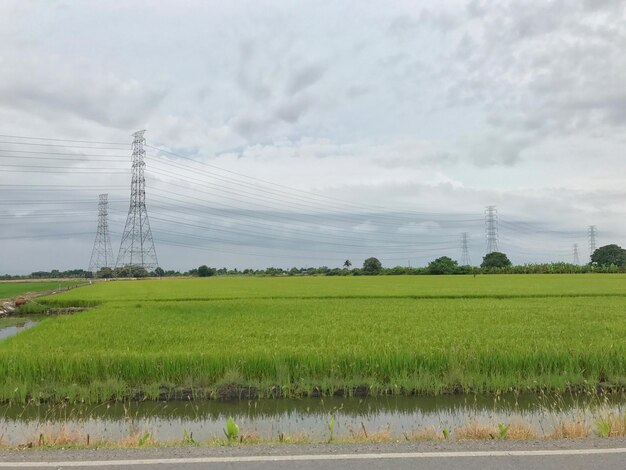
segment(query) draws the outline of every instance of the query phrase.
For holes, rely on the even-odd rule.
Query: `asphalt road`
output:
[[[403,443],[350,445],[305,445],[181,448],[77,450],[47,450],[7,451],[0,453],[0,468],[108,469],[115,470],[126,468],[165,470],[170,469],[194,470],[199,469],[256,469],[267,470],[298,469],[314,470],[336,468],[351,470],[364,469],[436,469],[498,470],[505,469],[553,469],[566,470],[577,469],[626,468],[626,439],[593,439],[562,441]]]

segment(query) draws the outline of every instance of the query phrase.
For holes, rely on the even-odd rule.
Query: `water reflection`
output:
[[[14,335],[24,330],[36,326],[37,322],[26,320],[26,321],[19,323],[15,325],[3,328],[0,328],[0,341],[6,338]]]
[[[335,436],[349,435],[364,428],[371,432],[383,431],[398,437],[424,428],[451,429],[472,422],[495,424],[522,422],[530,424],[540,432],[547,433],[562,421],[583,420],[593,423],[598,413],[622,413],[626,400],[622,393],[607,396],[585,395],[553,396],[549,395],[463,396],[419,397],[341,398],[286,400],[165,402],[161,403],[147,402],[91,406],[55,405],[6,406],[0,409],[0,432],[10,444],[19,444],[43,432],[69,431],[103,439],[119,440],[140,432],[151,432],[156,441],[180,440],[184,434],[192,433],[195,439],[204,441],[223,436],[222,431],[229,416],[233,416],[244,434],[255,433],[266,439],[277,438],[278,434],[293,435],[305,434],[314,439],[323,439],[328,433],[328,420],[335,415]]]

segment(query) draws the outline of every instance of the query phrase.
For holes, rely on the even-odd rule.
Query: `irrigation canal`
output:
[[[52,405],[0,406],[0,435],[4,436],[4,444],[18,445],[36,441],[40,435],[51,436],[66,433],[80,439],[88,435],[93,439],[122,441],[130,436],[150,434],[151,440],[180,442],[184,439],[206,442],[216,439],[224,439],[225,422],[232,416],[239,427],[241,436],[267,440],[294,440],[306,438],[315,441],[323,441],[329,438],[329,422],[334,415],[333,436],[337,438],[361,436],[404,439],[428,427],[442,434],[445,428],[453,436],[456,429],[469,423],[480,423],[490,425],[518,423],[530,424],[541,434],[549,435],[561,422],[585,421],[593,432],[597,417],[612,413],[623,415],[624,395],[606,396],[521,396],[509,395],[496,397],[472,396],[329,398],[228,401],[151,402],[107,404],[95,406],[62,404]]]

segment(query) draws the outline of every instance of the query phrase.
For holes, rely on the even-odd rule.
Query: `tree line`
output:
[[[289,269],[270,267],[263,269],[237,269],[215,268],[203,265],[185,272],[157,268],[149,273],[144,267],[134,265],[115,268],[105,267],[94,273],[81,269],[67,270],[37,271],[25,276],[0,275],[0,280],[21,279],[87,278],[132,278],[189,276],[194,277],[229,276],[352,276],[369,275],[427,275],[508,274],[565,274],[588,273],[626,273],[626,250],[614,244],[597,248],[592,255],[590,263],[583,265],[562,262],[548,263],[531,263],[520,265],[513,265],[505,253],[495,252],[485,255],[480,266],[459,265],[457,261],[447,256],[443,256],[433,260],[424,267],[409,267],[405,266],[383,267],[381,262],[375,257],[367,258],[361,267],[353,267],[351,260],[345,260],[342,268],[316,267],[293,267]]]

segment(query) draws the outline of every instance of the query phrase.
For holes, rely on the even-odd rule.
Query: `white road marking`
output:
[[[438,458],[457,458],[527,456],[566,456],[626,453],[626,448],[615,448],[599,449],[530,450],[490,451],[470,451],[391,453],[348,454],[290,455],[260,456],[218,457],[138,459],[87,461],[7,462],[0,462],[0,467],[20,468],[25,467],[45,468],[72,467],[130,466],[165,464],[237,463],[241,463],[312,461],[360,460],[403,459]]]

